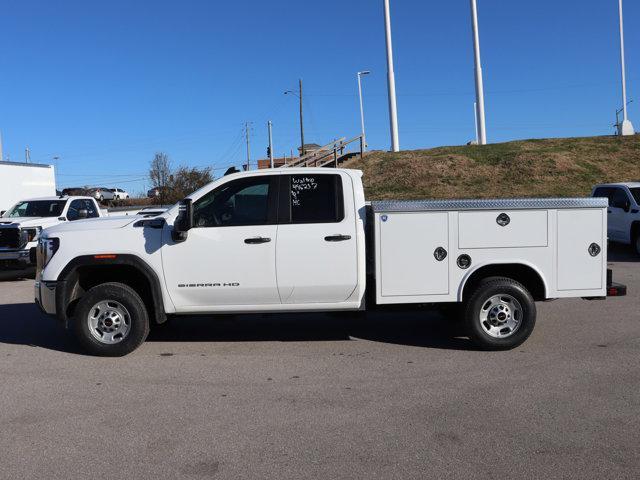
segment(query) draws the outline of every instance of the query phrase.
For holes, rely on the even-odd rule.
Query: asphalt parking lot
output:
[[[475,351],[444,316],[415,311],[372,314],[364,319],[324,315],[244,316],[233,318],[185,318],[153,331],[147,343],[127,358],[109,359],[87,357],[78,352],[74,342],[54,321],[40,314],[32,302],[32,280],[0,281],[0,406],[0,478],[155,478],[363,479],[474,478],[637,478],[640,467],[640,264],[627,249],[618,246],[609,254],[615,278],[629,286],[629,297],[594,302],[571,300],[539,304],[539,322],[529,342],[514,351],[494,353]]]

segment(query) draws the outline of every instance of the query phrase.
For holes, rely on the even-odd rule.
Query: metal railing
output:
[[[330,166],[337,167],[341,160],[346,156],[354,153],[358,153],[362,159],[364,152],[364,141],[361,134],[348,140],[344,137],[333,141],[321,147],[317,150],[300,157],[294,161],[281,166],[280,168],[295,167],[328,167]],[[355,142],[359,142],[359,148],[356,152],[348,151],[347,147]]]

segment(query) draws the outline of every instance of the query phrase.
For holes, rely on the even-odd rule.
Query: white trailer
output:
[[[0,161],[0,212],[8,210],[18,202],[27,198],[50,197],[56,195],[56,189],[54,169],[53,165],[11,162]]]

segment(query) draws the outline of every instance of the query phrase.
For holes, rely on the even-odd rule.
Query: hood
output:
[[[54,225],[60,223],[57,217],[18,217],[6,218],[2,217],[0,220],[0,227],[11,226],[18,226],[23,228],[30,227],[39,227],[46,228],[49,226]]]
[[[46,229],[47,234],[53,234],[74,231],[105,230],[109,230],[122,228],[140,219],[140,217],[132,216],[121,216],[113,217],[106,217],[80,220],[62,223]]]

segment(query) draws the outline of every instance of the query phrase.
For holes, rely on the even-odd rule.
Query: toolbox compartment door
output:
[[[603,242],[603,209],[579,209],[574,210],[559,210],[557,214],[557,246],[558,250],[557,275],[558,290],[594,290],[603,288],[604,259],[606,254],[606,246]],[[589,246],[594,243],[600,248],[598,254],[594,256],[590,253]]]
[[[434,253],[439,247],[449,251],[448,233],[449,221],[447,212],[420,212],[416,213],[393,213],[377,215],[377,226],[379,234],[379,268],[381,293],[382,297],[405,296],[442,295],[449,293],[449,256],[440,260],[435,259]]]
[[[548,245],[548,212],[544,210],[524,210],[504,211],[493,210],[489,211],[465,211],[459,213],[459,249],[466,249],[522,247],[544,247]]]

